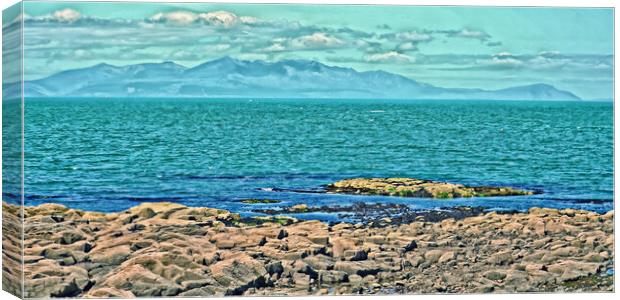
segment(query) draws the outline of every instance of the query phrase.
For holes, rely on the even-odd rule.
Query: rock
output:
[[[537,272],[542,270],[546,270],[546,267],[542,264],[535,263],[525,264],[524,270],[529,273],[537,273]]]
[[[329,241],[329,237],[325,235],[312,235],[308,236],[308,238],[310,241],[316,244],[323,245],[327,245]]]
[[[229,240],[219,239],[221,240],[217,240],[216,245],[217,248],[220,249],[231,249],[235,247],[235,241],[233,240],[227,239]]]
[[[431,251],[427,251],[424,255],[424,259],[429,262],[431,263],[435,263],[436,262],[444,255],[444,251],[442,250],[429,250]]]
[[[385,244],[387,241],[385,236],[371,236],[367,238],[366,239],[367,242],[379,245]]]
[[[360,249],[353,249],[351,250],[346,250],[342,256],[344,260],[353,261],[357,261],[366,260],[368,257],[368,253],[366,250]]]
[[[344,282],[347,280],[348,276],[346,272],[340,271],[321,271],[319,274],[319,280],[321,284],[335,284],[339,283]]]
[[[363,277],[369,275],[374,275],[380,272],[381,270],[380,266],[376,263],[372,261],[339,261],[334,264],[334,269],[338,271],[342,271],[350,275],[356,274]]]
[[[130,291],[120,290],[113,288],[105,287],[101,287],[103,288],[98,288],[90,290],[86,295],[86,297],[91,298],[135,298],[136,296],[132,293]]]
[[[563,257],[573,256],[577,254],[578,253],[578,249],[574,247],[562,247],[564,248],[555,249],[557,250],[553,251],[553,255]]]
[[[288,235],[288,233],[284,230],[280,230],[277,236],[277,239],[283,239],[287,237]]]
[[[90,260],[96,263],[100,263],[104,265],[118,265],[125,261],[130,254],[131,253],[131,249],[129,245],[123,245],[105,249],[94,249],[90,256]]]
[[[534,232],[539,236],[545,236],[546,234],[546,227],[544,222],[539,221],[534,224]]]
[[[490,280],[496,281],[503,280],[507,276],[505,272],[496,270],[493,271],[485,272],[484,277]]]
[[[148,219],[153,217],[156,216],[156,212],[151,208],[150,207],[146,207],[142,209],[137,213],[138,217],[142,218],[143,219]]]
[[[335,262],[332,258],[324,255],[319,254],[319,255],[314,256],[310,256],[303,259],[303,263],[304,262],[316,270],[328,270],[333,268]]]
[[[583,257],[583,259],[587,262],[597,262],[599,263],[605,261],[605,258],[599,254],[597,253],[590,253]]]
[[[417,243],[414,239],[407,244],[405,245],[404,250],[406,252],[412,251],[418,247],[417,244]]]
[[[439,258],[437,262],[440,263],[445,263],[451,261],[456,257],[454,252],[452,251],[448,251],[444,253],[439,257]]]
[[[283,273],[284,271],[284,269],[281,261],[277,261],[271,263],[266,266],[266,269],[269,274],[275,274],[279,275]]]
[[[291,207],[290,207],[289,211],[295,213],[303,213],[308,211],[308,206],[305,204],[297,204],[299,205],[295,205]]]
[[[340,238],[334,238],[332,244],[333,244],[332,248],[333,256],[335,257],[339,257],[343,256],[345,250],[349,250],[357,248],[355,244],[352,240]]]
[[[552,215],[550,216],[555,216],[559,215],[559,211],[557,210],[558,209],[533,207],[528,210],[529,214],[537,216],[547,216]]]
[[[561,275],[560,279],[565,282],[568,281],[573,281],[587,276],[592,275],[597,273],[600,267],[600,265],[596,263],[587,263],[568,260],[559,263],[553,264],[548,266],[548,272]]]
[[[353,178],[339,181],[326,186],[327,192],[334,193],[355,194],[378,195],[408,197],[443,198],[470,197],[508,196],[515,195],[530,195],[534,193],[530,191],[519,190],[507,187],[492,187],[480,186],[468,187],[460,184],[456,184],[409,178]]]
[[[265,275],[267,275],[267,271],[263,265],[263,264],[244,253],[240,253],[230,258],[216,263],[210,266],[209,269],[214,280],[222,286],[226,288],[228,294],[232,294],[239,295],[249,288],[254,287],[261,287],[265,285]]]
[[[500,239],[496,240],[491,240],[490,244],[493,246],[506,246],[511,244],[510,240],[506,239]]]
[[[512,263],[513,259],[511,251],[502,251],[492,255],[488,258],[488,262],[492,264],[499,265],[505,265],[511,263]]]
[[[503,226],[502,231],[502,232],[507,233],[519,233],[524,227],[525,226],[521,224],[516,222],[512,222],[514,223],[510,223]]]
[[[34,255],[26,255],[24,256],[23,257],[23,262],[26,264],[30,264],[35,263],[45,258],[44,256]]]
[[[293,281],[297,287],[305,288],[309,287],[310,283],[310,277],[307,275],[300,273],[294,273],[293,276]]]
[[[353,284],[360,283],[363,281],[363,277],[359,275],[355,274],[351,275],[348,275],[348,281]]]
[[[122,290],[129,291],[134,295],[138,297],[145,296],[173,296],[178,294],[181,290],[180,286],[160,276],[153,273],[149,270],[140,265],[128,265],[128,266],[118,269],[107,277],[103,279],[102,283],[97,286],[111,287],[117,290]]]
[[[59,242],[62,245],[67,245],[75,243],[75,242],[80,241],[85,239],[83,235],[76,231],[66,231],[64,232],[63,232]]]

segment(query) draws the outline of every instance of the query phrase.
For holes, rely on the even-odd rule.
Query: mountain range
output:
[[[230,57],[225,57],[188,68],[172,62],[149,63],[121,66],[115,66],[103,63],[90,67],[63,71],[45,78],[24,82],[24,97],[191,97],[214,98],[367,98],[390,99],[451,99],[536,100],[581,100],[577,96],[570,92],[557,89],[550,85],[541,83],[496,90],[457,88],[444,88],[424,83],[396,74],[383,71],[371,71],[359,72],[353,69],[326,65],[315,61],[305,60],[284,60],[276,62],[236,60]],[[19,94],[19,83],[3,85],[4,96]]]

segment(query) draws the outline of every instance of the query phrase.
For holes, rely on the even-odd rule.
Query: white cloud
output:
[[[68,8],[66,8],[66,9],[55,11],[52,15],[57,21],[62,22],[72,23],[80,19],[81,17],[81,13],[75,10]]]
[[[512,53],[508,52],[507,52],[503,51],[505,52],[500,52],[496,54],[492,55],[500,59],[505,58],[510,58],[515,56]]]
[[[279,43],[273,43],[273,44],[269,46],[262,49],[262,51],[267,52],[278,52],[285,51],[286,49],[286,48],[283,44]]]
[[[94,56],[92,52],[88,50],[82,49],[76,49],[74,52],[75,57],[80,59],[84,59],[91,58]]]
[[[489,39],[491,36],[485,32],[481,31],[471,30],[466,28],[459,31],[455,32],[451,34],[453,36],[465,38],[477,39],[483,41]]]
[[[332,48],[341,46],[345,44],[343,41],[337,38],[321,32],[317,32],[310,35],[301,36],[291,40],[289,44],[292,48],[298,50],[309,49],[313,49],[322,48],[320,49],[328,48]]]
[[[374,54],[366,57],[366,62],[377,63],[410,63],[415,62],[415,58],[395,51],[390,51],[385,53]]]
[[[495,56],[490,62],[490,64],[494,65],[511,66],[519,66],[523,65],[523,62],[515,58],[511,57],[505,58]]]
[[[198,16],[194,13],[186,11],[174,11],[176,12],[162,13],[158,13],[149,18],[150,21],[157,22],[173,23],[174,24],[185,25],[193,23],[198,20]]]
[[[190,51],[184,50],[176,50],[178,51],[173,51],[169,56],[170,59],[177,60],[191,60],[198,59],[198,56],[194,53]]]
[[[206,23],[218,26],[231,27],[242,21],[238,16],[233,13],[225,11],[214,11],[216,12],[203,13],[199,14],[200,19],[206,22]]]
[[[255,17],[247,16],[240,16],[239,19],[242,23],[247,24],[256,24],[261,23],[264,21],[260,19]]]
[[[338,38],[322,32],[317,32],[309,35],[305,35],[291,39],[282,37],[274,38],[270,46],[260,49],[264,52],[278,52],[294,50],[316,50],[337,48],[345,45],[345,42]]]
[[[418,33],[417,31],[411,31],[409,32],[405,32],[399,33],[395,36],[399,39],[404,41],[415,42],[426,42],[432,40],[432,39],[431,35]]]
[[[417,50],[417,46],[412,42],[405,42],[407,43],[400,44],[398,47],[399,50],[409,51],[413,50]]]
[[[30,21],[39,22],[48,22],[69,23],[73,23],[81,19],[82,17],[81,13],[73,9],[66,8],[64,9],[55,11],[50,14],[41,15],[37,16],[33,16],[25,14],[24,15],[20,15],[13,21],[18,21],[18,18],[23,18],[24,22]]]
[[[560,56],[560,52],[558,51],[540,51],[538,55],[542,57],[549,58],[559,57]]]
[[[199,23],[216,26],[231,27],[241,24],[258,24],[262,22],[260,19],[249,16],[238,16],[232,12],[224,11],[220,11],[196,13],[188,11],[173,11],[175,12],[162,13],[158,13],[147,19],[152,22],[163,23],[170,23],[180,25],[185,25]]]

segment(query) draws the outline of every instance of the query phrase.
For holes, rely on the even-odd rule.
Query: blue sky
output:
[[[250,60],[312,59],[330,65],[352,67],[359,71],[382,69],[438,86],[495,89],[533,83],[548,83],[587,99],[613,98],[613,9],[450,7],[306,5],[189,4],[141,3],[72,3],[24,2],[26,80],[41,78],[65,69],[90,66],[102,62],[119,65],[147,62],[173,61],[189,67],[224,56]],[[5,18],[5,26],[12,20]]]

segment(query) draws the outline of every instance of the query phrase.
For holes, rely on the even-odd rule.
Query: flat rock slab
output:
[[[472,186],[427,180],[410,178],[356,178],[342,180],[326,186],[327,193],[371,195],[396,196],[403,197],[426,198],[457,198],[480,197],[509,196],[533,195],[537,192],[532,191],[522,190],[509,187]]]

